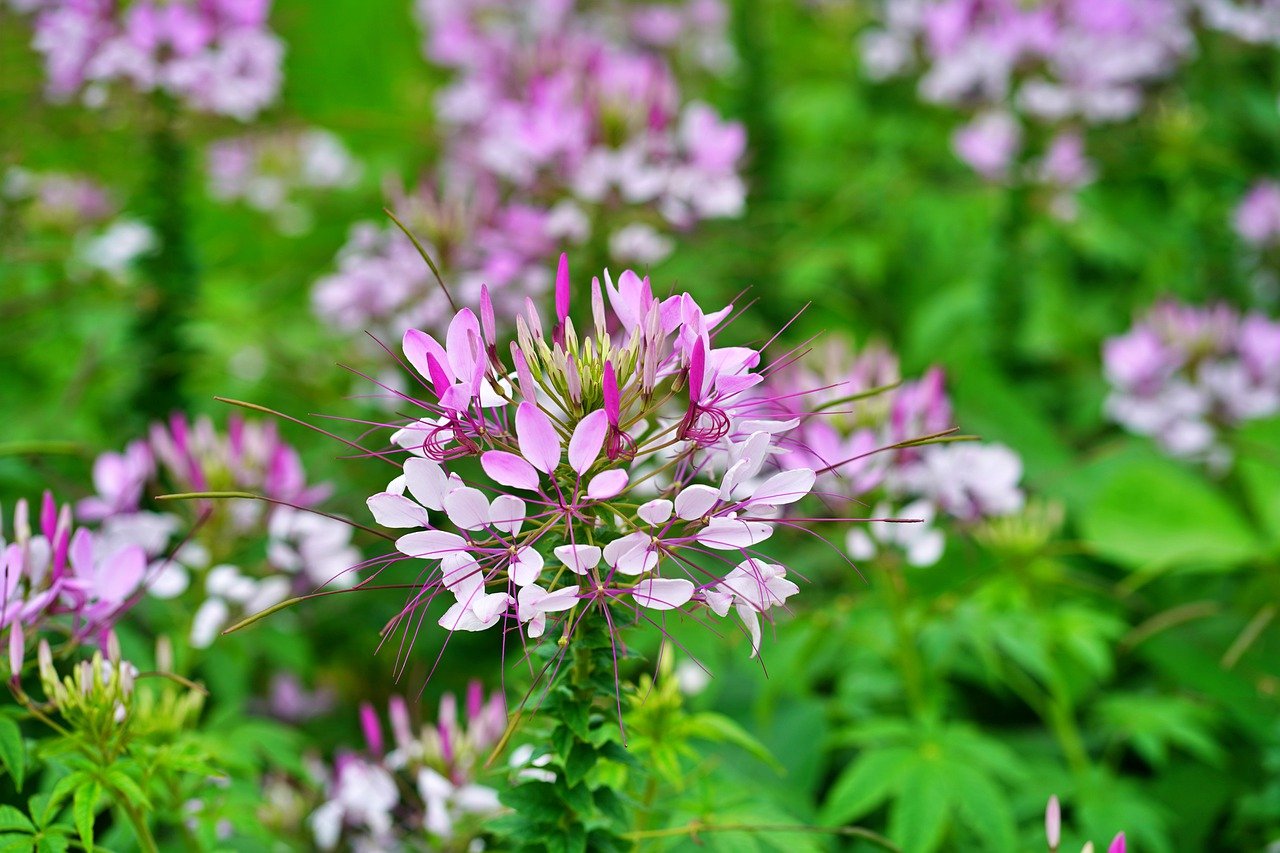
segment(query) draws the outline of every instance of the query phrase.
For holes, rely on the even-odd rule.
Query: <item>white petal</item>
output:
[[[598,565],[601,559],[602,551],[601,547],[590,545],[571,545],[557,546],[554,550],[555,556],[574,573],[580,575],[584,574]]]
[[[450,482],[443,468],[435,462],[424,458],[413,458],[406,460],[404,467],[405,480],[409,491],[417,501],[429,509],[440,511],[444,508],[444,499],[450,488]]]
[[[449,493],[444,500],[444,507],[451,522],[460,528],[466,530],[480,530],[489,524],[489,502],[479,489],[464,486]]]
[[[677,608],[688,602],[692,597],[695,588],[691,581],[683,579],[652,578],[641,582],[633,588],[632,595],[638,604],[651,609],[666,610]]]
[[[718,500],[719,495],[717,489],[704,485],[693,485],[682,490],[676,498],[675,503],[676,514],[682,519],[689,520],[701,518],[707,514]]]
[[[423,507],[401,495],[385,492],[370,496],[366,502],[376,522],[384,527],[395,528],[421,528],[429,525],[428,513]]]
[[[665,499],[655,499],[638,506],[637,515],[648,524],[656,526],[662,524],[671,518],[673,507],[672,501]]]
[[[519,533],[526,515],[526,505],[524,501],[514,496],[508,495],[500,495],[493,500],[489,513],[492,524],[498,530],[514,535]]]

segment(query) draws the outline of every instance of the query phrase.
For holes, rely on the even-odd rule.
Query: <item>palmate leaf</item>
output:
[[[982,839],[990,850],[1014,850],[1016,846],[1016,822],[1008,800],[990,778],[970,765],[953,762],[948,762],[945,774],[950,786],[950,795],[956,806],[960,818],[976,836]]]
[[[7,716],[0,716],[0,761],[13,779],[16,788],[21,790],[25,781],[26,763],[26,747],[20,728],[14,720]]]
[[[94,780],[77,788],[73,802],[73,816],[80,839],[86,850],[92,852],[94,848],[94,827],[96,811],[96,806],[101,794],[101,784]]]
[[[887,747],[867,750],[845,768],[831,789],[822,808],[821,819],[825,825],[838,825],[854,821],[874,809],[888,798],[915,760],[916,752],[908,747]]]
[[[1229,569],[1260,554],[1264,551],[1256,533],[1228,499],[1201,477],[1174,462],[1152,454],[1133,452],[1097,464],[1091,474],[1101,479],[1092,495],[1080,508],[1081,531],[1086,544],[1100,556],[1134,570],[1154,572],[1178,566],[1217,570]]]
[[[36,828],[27,815],[11,805],[0,805],[0,832],[11,832],[16,831],[33,833]]]
[[[779,773],[785,769],[763,744],[735,722],[724,715],[712,712],[703,712],[690,715],[687,721],[687,729],[692,736],[711,741],[731,744],[744,750]]]
[[[940,758],[932,756],[918,756],[904,773],[890,815],[889,834],[901,847],[904,853],[930,853],[939,847],[946,834],[951,817],[952,801],[950,782],[943,773],[944,763]]]

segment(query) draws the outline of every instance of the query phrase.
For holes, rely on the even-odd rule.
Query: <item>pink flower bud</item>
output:
[[[370,703],[364,701],[360,708],[360,723],[370,753],[377,757],[382,757],[384,746],[383,737],[379,720],[376,711]]]
[[[1126,838],[1124,832],[1120,832],[1115,837],[1109,846],[1108,853],[1125,853],[1126,847]]]
[[[1060,845],[1061,831],[1061,816],[1060,805],[1057,795],[1052,795],[1047,804],[1045,814],[1045,828],[1049,851],[1056,851]]]
[[[9,639],[9,662],[11,674],[11,681],[15,683],[20,679],[24,661],[25,639],[23,628],[21,622],[15,620],[11,627]]]
[[[569,270],[566,252],[560,254],[555,284],[555,309],[558,323],[563,323],[569,314],[571,293],[570,289]]]

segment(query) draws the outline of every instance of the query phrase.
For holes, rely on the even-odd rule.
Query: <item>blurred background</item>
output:
[[[744,638],[677,625],[680,704],[729,718],[736,733],[660,756],[673,805],[651,825],[707,814],[782,824],[866,825],[907,850],[1039,850],[1044,802],[1055,792],[1065,805],[1067,847],[1125,832],[1137,851],[1263,850],[1280,836],[1280,325],[1280,7],[1270,0],[690,0],[686,3],[293,0],[229,3],[204,28],[149,4],[83,0],[7,0],[0,28],[0,508],[50,490],[85,522],[84,498],[123,498],[116,467],[97,458],[148,441],[167,491],[257,487],[227,463],[222,485],[165,470],[165,442],[186,431],[212,448],[238,411],[215,396],[261,404],[304,423],[239,410],[251,422],[273,422],[308,484],[330,484],[307,500],[363,524],[387,474],[305,423],[352,438],[395,415],[370,395],[406,380],[374,338],[394,349],[405,327],[440,328],[443,293],[384,207],[425,243],[460,302],[475,305],[481,280],[511,306],[546,292],[561,249],[579,286],[606,267],[648,273],[657,292],[688,290],[705,305],[748,305],[725,335],[806,353],[813,372],[867,390],[851,355],[872,344],[893,364],[882,377],[942,382],[955,426],[1011,453],[982,460],[1009,500],[928,506],[945,548],[834,527],[782,544],[807,581],[755,661]],[[158,634],[176,636],[181,668],[209,685],[208,718],[239,738],[235,850],[314,844],[307,815],[331,794],[306,763],[361,744],[356,706],[402,692],[428,709],[472,680],[502,686],[495,637],[456,637],[440,660],[441,632],[424,631],[405,663],[377,634],[403,600],[395,591],[323,598],[228,637],[208,639],[258,599],[217,586],[208,567],[231,563],[258,583],[295,565],[378,555],[380,542],[359,530],[278,556],[288,522],[273,518],[225,554],[218,533],[171,597],[149,596],[117,630],[133,655],[148,656]],[[700,840],[725,849],[875,849],[853,837],[726,832]],[[596,40],[577,66],[566,51],[521,49],[574,31]],[[898,512],[914,494],[881,485],[848,496]],[[264,818],[259,802],[268,783],[289,802]],[[565,141],[580,120],[592,123],[589,152]],[[637,654],[656,654],[657,639],[637,637]],[[217,49],[208,67],[178,60]]]

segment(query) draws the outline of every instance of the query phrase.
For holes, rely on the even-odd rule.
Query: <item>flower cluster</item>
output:
[[[936,563],[945,551],[945,533],[936,523],[941,515],[963,524],[1014,513],[1022,508],[1021,460],[1010,448],[994,443],[962,442],[914,446],[914,440],[940,436],[953,428],[952,408],[940,368],[932,368],[919,380],[902,382],[896,357],[883,346],[871,344],[855,355],[839,343],[833,343],[816,359],[779,373],[771,384],[772,397],[800,421],[795,440],[777,460],[783,471],[800,465],[819,471],[817,494],[841,508],[874,500],[874,522],[851,529],[846,540],[850,556],[857,560],[870,559],[886,546],[902,551],[908,563],[921,567]],[[798,398],[794,388],[817,389]],[[899,523],[893,518],[918,519],[917,523]]]
[[[392,187],[388,192],[388,206],[448,276],[449,294],[466,305],[478,305],[481,283],[488,284],[497,307],[513,311],[526,297],[541,294],[551,282],[540,261],[578,227],[572,211],[550,210],[506,199],[496,181],[479,176],[469,178],[463,170],[443,170],[449,181],[423,183],[411,192]],[[349,334],[367,331],[395,340],[409,328],[434,328],[450,315],[450,301],[410,238],[393,224],[356,223],[338,257],[338,270],[317,282],[312,299],[315,312],[332,327]]]
[[[239,201],[258,211],[269,215],[282,233],[299,235],[311,227],[311,213],[298,196],[308,191],[352,187],[360,178],[362,168],[336,135],[316,127],[302,131],[279,131],[248,134],[216,141],[209,145],[207,155],[209,191],[212,197],[223,202]]]
[[[18,166],[12,166],[5,171],[0,183],[0,214],[7,216],[19,211],[23,224],[32,229],[47,228],[70,232],[101,223],[113,215],[117,208],[109,192],[97,182],[85,177],[55,172],[34,172]]]
[[[518,50],[522,39],[532,35],[576,30],[613,43],[661,54],[680,64],[686,62],[715,72],[731,68],[738,61],[728,38],[729,11],[723,0],[683,0],[677,3],[665,2],[594,3],[559,0],[529,0],[523,3],[510,0],[415,0],[415,14],[424,29],[423,52],[433,61],[452,68],[484,63],[494,49],[505,45]]]
[[[1226,305],[1198,307],[1168,301],[1156,305],[1126,333],[1106,342],[1103,353],[1105,374],[1111,390],[1106,402],[1106,414],[1132,432],[1151,436],[1171,455],[1203,461],[1213,468],[1228,466],[1233,455],[1222,439],[1222,432],[1246,420],[1265,417],[1280,411],[1280,323],[1254,312],[1243,315]]]
[[[141,546],[123,543],[74,525],[70,506],[59,507],[50,492],[45,494],[33,529],[29,505],[24,499],[17,502],[12,519],[12,541],[6,541],[6,533],[0,517],[0,579],[4,580],[0,608],[0,631],[6,632],[13,674],[20,671],[27,637],[55,628],[73,640],[100,643],[117,619],[132,604],[147,572],[147,557]]]
[[[276,100],[281,86],[284,45],[266,26],[270,0],[189,0],[122,2],[118,0],[72,0],[66,2],[36,3],[33,45],[44,59],[48,95],[62,101],[79,93],[90,106],[105,104],[108,84],[123,83],[141,93],[161,92],[176,99],[191,109],[249,120]]]
[[[716,334],[733,306],[708,314],[687,293],[656,299],[649,281],[629,272],[591,282],[589,335],[580,335],[571,317],[567,259],[562,255],[556,278],[555,325],[546,330],[533,303],[516,321],[518,336],[507,363],[496,349],[496,314],[483,291],[479,316],[465,308],[454,317],[444,343],[417,329],[404,335],[403,353],[428,395],[412,402],[427,414],[395,431],[392,442],[409,453],[399,476],[367,502],[377,521],[387,527],[413,529],[395,543],[402,556],[429,563],[420,588],[394,621],[402,625],[443,590],[453,601],[438,623],[451,632],[522,624],[530,637],[541,637],[556,620],[571,634],[576,620],[589,615],[615,626],[622,619],[689,606],[722,615],[735,608],[759,651],[760,617],[799,590],[782,567],[756,548],[772,535],[779,508],[804,498],[814,484],[815,472],[802,466],[769,476],[766,465],[795,421],[774,420],[750,391],[762,381],[760,352],[746,347],[716,346]],[[467,466],[476,459],[485,479]]]
[[[709,105],[684,100],[671,66],[659,48],[676,50],[684,23],[697,23],[701,32],[723,29],[724,15],[718,0],[677,6],[643,6],[613,15],[601,15],[563,3],[521,3],[505,0],[456,3],[427,1],[417,7],[427,34],[425,49],[430,60],[453,71],[454,79],[438,96],[438,112],[448,131],[439,174],[448,180],[423,181],[413,193],[389,193],[388,206],[439,263],[455,301],[475,310],[483,281],[501,314],[509,314],[527,296],[537,297],[550,283],[541,261],[562,245],[581,245],[621,263],[653,264],[673,251],[672,231],[689,229],[704,219],[740,216],[746,191],[738,170],[746,146],[741,125],[723,121]],[[453,310],[434,277],[421,263],[413,243],[395,228],[361,223],[338,258],[338,271],[318,282],[313,299],[317,314],[340,331],[371,330],[397,336],[410,327],[442,332]]]
[[[139,545],[153,564],[147,592],[159,598],[174,598],[189,591],[193,572],[203,577],[203,591],[191,621],[191,642],[197,646],[208,646],[236,610],[251,614],[280,602],[297,587],[349,584],[360,555],[350,544],[351,528],[345,522],[307,511],[325,497],[328,487],[308,484],[296,451],[280,439],[273,425],[230,418],[226,434],[219,433],[206,417],[192,422],[177,414],[167,423],[153,424],[148,438],[133,442],[121,453],[107,452],[97,458],[92,474],[97,494],[80,502],[76,510],[80,520],[98,523],[106,541]],[[195,500],[173,506],[193,510],[185,517],[156,510],[147,497],[164,492],[215,492],[220,491],[253,493],[267,500]],[[262,571],[242,564],[253,559],[245,544],[266,539],[266,564]]]
[[[1090,181],[1092,172],[1080,142],[1078,126],[1127,120],[1137,114],[1143,102],[1145,89],[1169,76],[1194,47],[1184,7],[1173,0],[1060,0],[1031,4],[1010,0],[883,0],[882,26],[866,34],[862,43],[865,71],[876,79],[899,75],[921,65],[920,95],[929,102],[979,109],[977,117],[954,135],[956,154],[990,180],[1008,178],[1022,146],[1022,119],[1055,131],[1040,162],[1026,177],[1067,191]]]
[[[1236,209],[1234,217],[1234,225],[1239,236],[1251,246],[1257,249],[1267,249],[1280,245],[1280,182],[1269,180],[1262,180],[1254,184],[1249,190]]]
[[[1280,4],[1272,0],[1196,0],[1195,4],[1204,22],[1207,26],[1245,42],[1257,44],[1280,44]]]
[[[403,849],[415,839],[443,842],[464,840],[478,833],[479,821],[499,811],[497,791],[476,782],[480,762],[502,736],[508,720],[503,695],[495,693],[486,701],[479,682],[470,683],[465,700],[465,724],[459,720],[458,702],[452,694],[443,695],[436,723],[415,730],[404,698],[392,697],[389,704],[389,720],[394,743],[386,751],[381,724],[374,708],[366,703],[360,710],[367,748],[364,754],[340,753],[327,780],[327,798],[312,814],[309,821],[319,848],[334,849],[342,838],[357,849]]]

